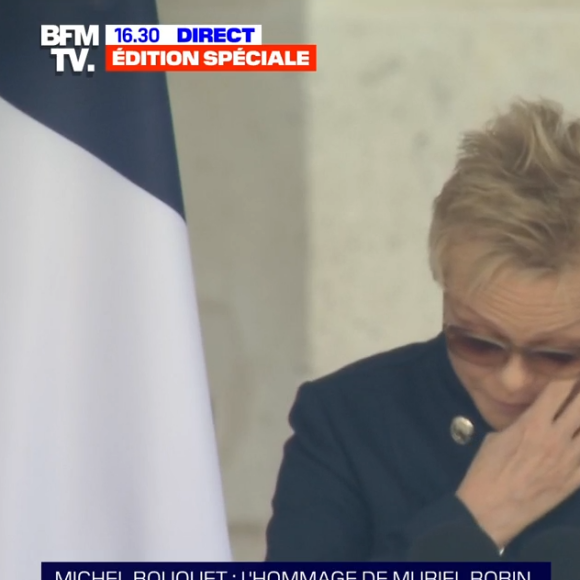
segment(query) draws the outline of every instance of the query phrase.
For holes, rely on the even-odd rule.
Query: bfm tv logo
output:
[[[50,53],[56,60],[56,73],[64,73],[66,61],[70,63],[71,68],[74,73],[81,73],[85,71],[92,73],[95,71],[95,64],[86,63],[91,49],[87,47],[95,47],[99,46],[99,25],[93,25],[86,26],[81,25],[41,25],[41,47],[66,47],[70,39],[73,40],[73,46],[82,48],[51,48]]]

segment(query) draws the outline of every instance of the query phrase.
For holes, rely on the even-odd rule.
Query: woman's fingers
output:
[[[555,427],[563,430],[565,434],[571,438],[576,436],[580,429],[580,396],[577,395],[580,391],[580,383],[576,383],[554,423]]]
[[[523,424],[530,420],[534,421],[538,420],[546,426],[548,426],[562,417],[566,410],[572,402],[578,399],[576,395],[580,389],[580,383],[568,381],[566,382],[554,383],[543,390],[533,404],[526,411],[514,425]]]

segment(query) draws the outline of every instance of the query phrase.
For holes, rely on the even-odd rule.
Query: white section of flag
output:
[[[35,121],[0,99],[0,579],[38,580],[41,561],[157,561],[222,561],[230,558],[219,471],[202,348],[186,225],[178,214],[78,146]]]

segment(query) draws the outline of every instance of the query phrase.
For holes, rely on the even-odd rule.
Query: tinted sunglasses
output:
[[[521,356],[529,370],[542,375],[563,378],[568,378],[580,374],[580,349],[562,350],[547,348],[527,348],[499,342],[486,338],[482,338],[463,328],[450,324],[444,324],[443,330],[449,352],[466,361],[482,367],[499,368],[505,366],[513,354],[517,354]]]

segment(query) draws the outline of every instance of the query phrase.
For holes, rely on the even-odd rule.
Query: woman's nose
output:
[[[533,375],[527,366],[524,358],[519,354],[512,354],[506,363],[504,367],[500,370],[499,375],[500,380],[506,392],[515,393],[528,389],[533,379]]]

